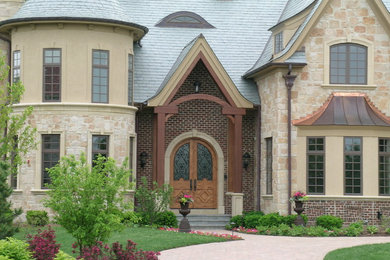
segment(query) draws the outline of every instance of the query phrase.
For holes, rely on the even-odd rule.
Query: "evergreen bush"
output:
[[[316,225],[319,226],[320,226],[329,230],[332,230],[336,228],[341,228],[343,224],[343,220],[341,218],[331,215],[323,215],[316,218]]]
[[[27,223],[30,225],[35,226],[44,226],[48,224],[49,220],[49,218],[47,212],[42,210],[28,210],[26,214]]]

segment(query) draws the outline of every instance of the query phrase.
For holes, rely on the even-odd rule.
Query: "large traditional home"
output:
[[[37,128],[38,148],[29,153],[17,179],[9,180],[15,190],[12,199],[14,205],[26,209],[44,209],[41,200],[46,194],[45,184],[51,181],[46,171],[64,155],[85,153],[91,162],[96,154],[104,154],[121,162],[127,157],[138,184],[144,175],[149,182],[168,183],[174,187],[174,197],[189,193],[195,197],[192,214],[240,214],[244,211],[258,210],[291,214],[292,208],[289,199],[293,192],[302,191],[309,194],[306,211],[310,218],[325,214],[339,215],[347,222],[363,220],[375,223],[379,214],[390,215],[390,0],[142,0],[9,0],[0,2],[0,47],[8,57],[13,81],[21,80],[26,89],[23,99],[15,107],[16,111],[30,105],[35,109],[28,123]],[[178,203],[172,203],[171,209],[176,211]]]

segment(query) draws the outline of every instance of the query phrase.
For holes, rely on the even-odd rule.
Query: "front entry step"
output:
[[[196,215],[189,214],[187,217],[191,226],[191,230],[195,230],[216,229],[225,229],[225,226],[230,223],[229,222],[231,217],[231,215]],[[177,217],[178,223],[179,224],[182,219],[182,215],[178,215]]]

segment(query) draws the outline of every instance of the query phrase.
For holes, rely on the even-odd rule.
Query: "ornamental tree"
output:
[[[36,146],[35,135],[36,129],[26,124],[26,121],[33,111],[32,107],[25,107],[21,106],[16,110],[15,106],[20,100],[24,92],[24,87],[20,81],[12,84],[7,82],[8,78],[9,68],[5,61],[5,57],[0,55],[0,144],[0,239],[11,236],[17,231],[16,227],[12,226],[13,220],[22,213],[21,209],[13,209],[11,204],[8,199],[12,193],[12,188],[8,185],[9,176],[18,174],[18,168],[23,162],[23,157],[28,151]]]
[[[58,224],[65,228],[76,240],[80,251],[85,247],[90,247],[95,245],[96,241],[106,241],[110,236],[113,231],[118,231],[122,229],[121,218],[122,211],[126,206],[124,200],[124,196],[130,187],[129,177],[131,171],[127,169],[126,160],[122,166],[118,167],[113,159],[100,156],[96,159],[95,164],[92,168],[87,162],[83,153],[78,161],[74,155],[62,157],[60,163],[48,170],[51,179],[51,183],[48,187],[48,198],[44,201],[44,205],[54,210],[56,214],[55,218]]]

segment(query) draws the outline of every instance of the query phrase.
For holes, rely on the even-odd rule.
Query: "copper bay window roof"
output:
[[[390,126],[390,118],[383,114],[369,99],[366,94],[358,93],[332,93],[331,95],[321,108],[312,114],[297,120],[293,120],[293,125],[298,126],[330,125],[351,126]]]

